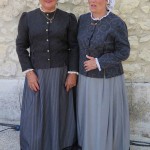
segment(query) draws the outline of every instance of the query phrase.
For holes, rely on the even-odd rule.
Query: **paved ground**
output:
[[[19,132],[17,131],[11,130],[7,130],[3,132],[0,132],[0,150],[20,150],[19,145]],[[136,136],[131,136],[131,139],[134,140],[139,140],[143,141],[150,142],[150,139],[145,138],[141,137],[143,138]],[[131,150],[150,150],[150,147],[143,147],[131,146]],[[4,129],[6,129],[6,127],[1,127],[0,125],[0,131]]]
[[[7,130],[3,132],[0,132],[0,150],[20,150],[19,145],[19,132],[17,131],[11,130]],[[6,129],[6,127],[1,127],[0,125],[0,131],[4,129]]]
[[[137,135],[133,135],[129,138],[132,140],[137,141],[141,141],[150,143],[150,138],[145,138]],[[131,150],[150,150],[150,147],[145,147],[141,146],[143,147],[135,146],[131,146]]]

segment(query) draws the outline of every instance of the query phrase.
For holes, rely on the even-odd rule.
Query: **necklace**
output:
[[[50,23],[52,23],[55,17],[55,16],[57,9],[54,11],[54,15],[50,18],[45,15],[45,12],[42,8],[41,6],[40,9],[43,13],[43,15],[44,15],[46,19],[50,21]]]
[[[56,9],[52,17],[50,18],[45,15],[45,13],[43,13],[46,19],[50,21],[50,23],[52,23],[55,17],[55,16],[57,9]]]

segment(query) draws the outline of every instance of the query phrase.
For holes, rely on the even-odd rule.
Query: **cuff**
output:
[[[77,74],[78,76],[78,72],[74,71],[68,71],[69,74]]]
[[[97,58],[95,58],[97,67],[98,67],[98,70],[101,71],[101,68],[99,62]]]
[[[24,73],[22,74],[26,75],[27,72],[34,70],[35,69],[28,69],[22,72]]]

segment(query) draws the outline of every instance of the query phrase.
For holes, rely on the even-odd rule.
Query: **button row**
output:
[[[47,43],[49,40],[50,39],[46,39]],[[47,50],[48,54],[50,51],[51,50]],[[48,32],[48,29],[46,29],[46,32]],[[48,61],[50,61],[50,58],[48,58]],[[48,24],[49,24],[48,20],[47,23]],[[46,15],[49,16],[49,14]]]

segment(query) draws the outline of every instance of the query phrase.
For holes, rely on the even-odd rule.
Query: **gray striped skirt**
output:
[[[67,74],[67,67],[63,67],[61,68],[39,69],[35,71],[38,77],[39,82],[40,90],[39,92],[33,92],[28,86],[27,79],[25,79],[22,107],[21,114],[21,123],[20,142],[21,150],[60,150],[64,149],[71,150],[74,143],[76,139],[76,132],[75,118],[73,102],[73,96],[71,90],[68,94],[65,89],[65,82]]]
[[[122,75],[106,79],[107,78],[92,78],[81,75],[79,75],[78,87],[77,102],[77,119],[78,137],[78,141],[80,146],[82,150],[129,150],[129,117],[128,102],[124,82],[124,76]]]

